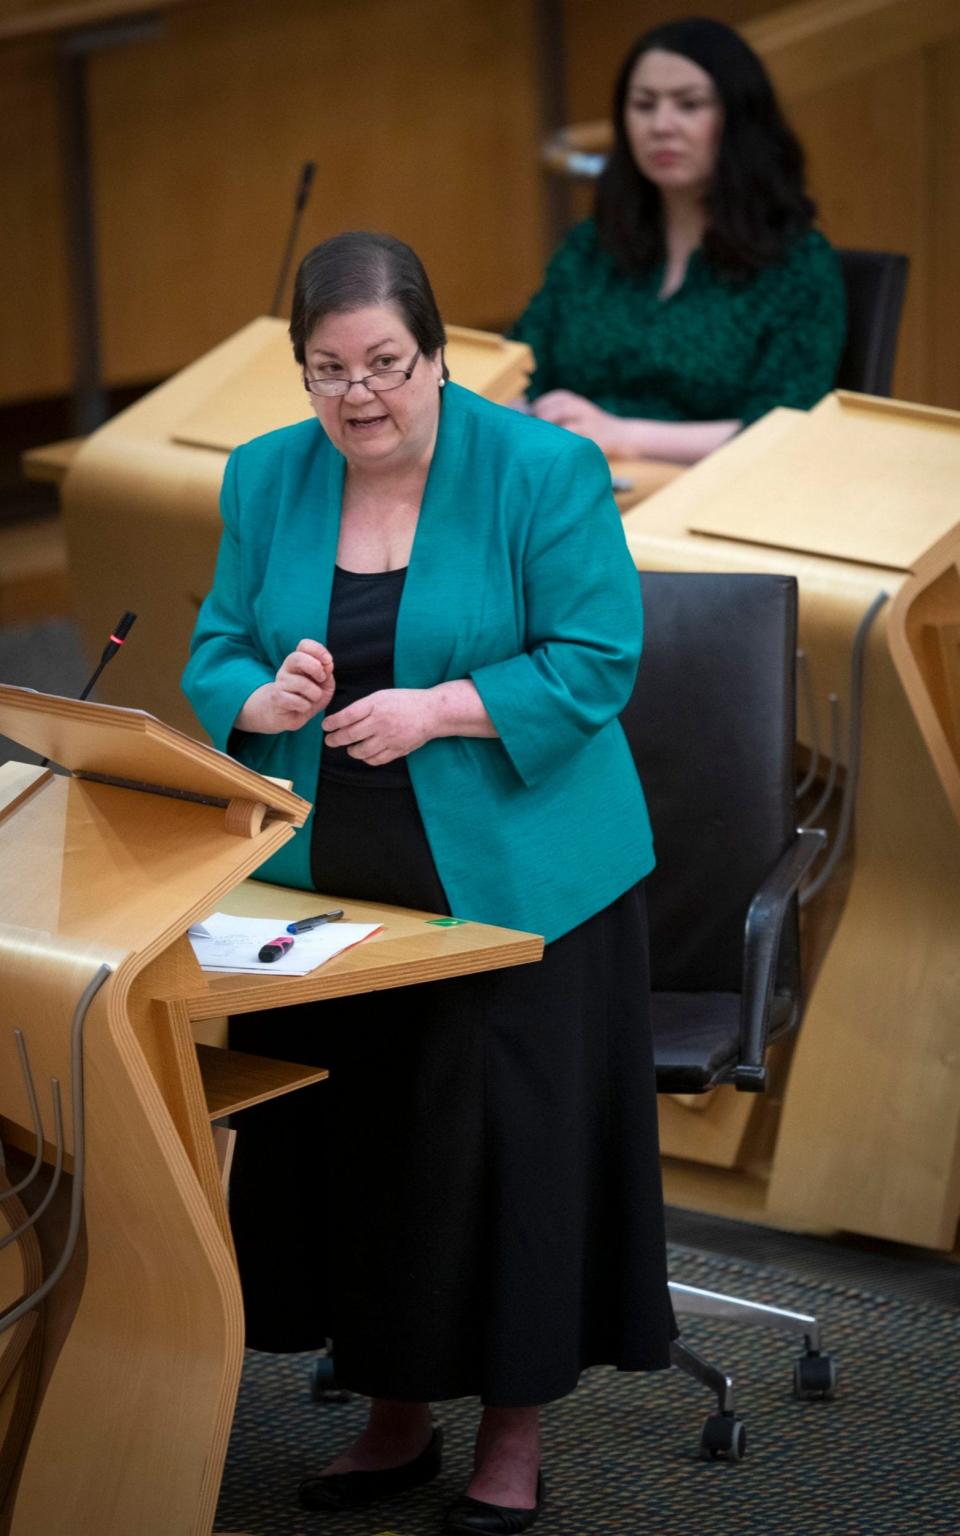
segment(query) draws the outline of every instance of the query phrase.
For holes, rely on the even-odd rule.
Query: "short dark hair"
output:
[[[629,82],[638,60],[654,48],[689,58],[711,77],[722,104],[724,119],[713,178],[706,197],[705,255],[718,270],[731,277],[742,277],[783,259],[790,244],[813,225],[816,209],[805,188],[803,148],[785,120],[763,63],[740,35],[727,25],[708,18],[690,18],[656,27],[636,41],[621,66],[613,93],[614,148],[596,186],[595,215],[600,240],[622,269],[637,274],[665,255],[660,191],[636,166],[626,133],[625,112]]]
[[[329,238],[309,251],[299,265],[294,287],[290,332],[295,358],[303,367],[307,342],[316,325],[328,314],[349,312],[370,306],[391,303],[398,308],[422,352],[432,358],[446,343],[446,333],[427,274],[418,256],[407,244],[386,234],[351,230]]]

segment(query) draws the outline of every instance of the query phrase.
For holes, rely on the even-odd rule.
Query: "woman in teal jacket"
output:
[[[224,530],[214,586],[200,613],[183,686],[214,743],[260,771],[288,778],[316,807],[308,825],[259,872],[274,881],[540,932],[548,942],[542,964],[296,1011],[236,1022],[230,1038],[243,1049],[332,1065],[331,1086],[250,1113],[240,1131],[231,1200],[252,1344],[278,1350],[316,1347],[332,1334],[338,1380],[375,1400],[364,1436],[299,1492],[307,1507],[355,1507],[425,1481],[439,1470],[441,1431],[431,1422],[429,1402],[474,1393],[484,1402],[474,1479],[447,1518],[448,1530],[527,1529],[542,1504],[536,1405],[571,1391],[585,1365],[605,1362],[636,1370],[668,1365],[671,1323],[666,1285],[646,985],[642,880],[654,863],[643,793],[618,718],[633,686],[642,640],[641,600],[601,453],[585,440],[486,402],[446,380],[442,324],[425,274],[411,250],[385,236],[342,235],[309,253],[298,274],[290,335],[318,418],[247,443],[229,459],[222,496]],[[287,1214],[276,1210],[290,1173],[312,1156],[330,1187],[316,1203],[331,1244],[330,1295],[323,1295],[319,1221],[299,1189]],[[275,1212],[276,1228],[265,1242],[264,1210]]]

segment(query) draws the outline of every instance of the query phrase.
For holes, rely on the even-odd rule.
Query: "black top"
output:
[[[373,692],[394,687],[393,663],[396,622],[407,568],[384,572],[365,573],[348,571],[336,565],[328,621],[327,646],[333,656],[336,690],[326,714],[333,714]],[[379,788],[410,788],[410,779],[405,757],[375,768],[348,754],[347,749],[324,746],[319,777],[346,780],[355,785]]]

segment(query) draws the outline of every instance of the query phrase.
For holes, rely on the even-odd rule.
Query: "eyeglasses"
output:
[[[407,369],[391,369],[371,374],[355,379],[336,378],[312,379],[304,375],[304,388],[312,394],[331,398],[345,396],[353,385],[360,384],[370,391],[376,393],[386,392],[400,387],[409,380],[423,350],[419,346]]]

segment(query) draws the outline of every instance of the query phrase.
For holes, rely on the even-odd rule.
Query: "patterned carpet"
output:
[[[727,1322],[689,1319],[682,1324],[687,1343],[734,1375],[750,1447],[741,1465],[702,1461],[698,1455],[700,1427],[714,1399],[675,1372],[633,1378],[604,1368],[586,1373],[578,1393],[544,1410],[547,1506],[535,1529],[544,1536],[960,1536],[960,1464],[956,1445],[960,1416],[960,1311],[807,1278],[784,1270],[673,1246],[670,1275],[678,1280],[815,1314],[840,1372],[839,1396],[831,1403],[800,1403],[792,1397],[793,1343],[769,1332],[749,1332]],[[431,1536],[442,1529],[442,1511],[467,1483],[476,1406],[466,1401],[438,1405],[437,1416],[446,1429],[445,1468],[439,1481],[394,1503],[349,1516],[303,1513],[292,1494],[304,1471],[316,1469],[357,1432],[365,1416],[361,1399],[341,1405],[314,1404],[309,1391],[311,1357],[248,1355],[215,1529],[264,1536]]]

